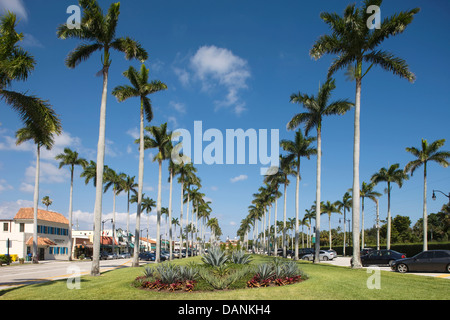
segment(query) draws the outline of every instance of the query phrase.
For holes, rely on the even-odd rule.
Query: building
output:
[[[60,213],[38,209],[37,222],[37,231],[38,237],[37,241],[38,257],[39,260],[68,260],[69,248],[69,220]],[[21,208],[17,213],[12,220],[0,220],[0,254],[5,254],[16,255],[20,258],[28,259],[32,255],[33,247],[34,219],[34,212],[33,208]]]

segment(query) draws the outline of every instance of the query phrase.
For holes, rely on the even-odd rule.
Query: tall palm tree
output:
[[[389,52],[378,48],[387,38],[402,33],[421,9],[416,8],[411,10],[398,13],[384,19],[379,28],[371,29],[367,26],[372,10],[368,10],[369,6],[375,5],[380,7],[383,0],[364,0],[362,8],[355,8],[355,4],[348,5],[344,11],[343,16],[333,13],[322,12],[320,17],[331,29],[331,35],[323,35],[314,43],[309,55],[317,60],[326,54],[337,55],[328,70],[328,78],[341,69],[346,68],[356,82],[354,128],[353,175],[353,197],[352,212],[353,234],[353,268],[361,268],[358,231],[359,227],[359,187],[360,133],[360,106],[362,79],[375,64],[383,69],[412,82],[416,79],[414,74],[410,71],[406,61]],[[363,63],[370,64],[364,72]]]
[[[403,184],[403,182],[409,178],[407,174],[405,174],[403,170],[399,169],[399,163],[391,165],[388,170],[383,167],[376,173],[371,177],[371,180],[375,185],[381,182],[387,182],[388,203],[387,224],[387,249],[390,249],[391,227],[391,220],[390,201],[391,183],[396,183],[400,189]],[[353,194],[353,201],[355,201],[355,197]]]
[[[18,145],[26,141],[31,140],[37,145],[36,156],[35,179],[34,202],[34,214],[33,245],[33,255],[32,259],[33,263],[38,263],[37,244],[38,243],[37,228],[38,203],[39,199],[39,184],[40,162],[40,149],[43,147],[50,151],[54,143],[54,135],[59,135],[62,131],[60,120],[54,113],[53,109],[47,104],[48,114],[42,119],[38,121],[42,124],[40,125],[30,125],[20,129],[16,133],[16,144]]]
[[[331,217],[332,213],[340,213],[336,206],[336,203],[332,203],[329,201],[328,201],[325,203],[322,202],[321,207],[321,211],[322,213],[326,213],[328,215],[329,227],[329,247],[331,250],[332,246],[332,242],[331,225]]]
[[[309,131],[315,127],[317,131],[317,163],[316,186],[316,203],[321,203],[321,166],[322,150],[321,146],[322,142],[321,134],[322,130],[322,121],[325,116],[334,115],[342,115],[346,113],[353,104],[345,99],[336,101],[329,103],[332,91],[336,88],[334,79],[329,78],[319,89],[317,97],[300,93],[291,95],[291,102],[302,104],[306,108],[307,112],[296,114],[287,125],[288,130],[292,130],[296,128],[301,124],[304,123],[305,127],[305,134],[308,135]],[[316,211],[316,239],[320,239],[320,207]],[[320,243],[316,240],[315,249],[315,263],[319,262]]]
[[[115,253],[114,243],[115,239],[115,226],[116,216],[115,218],[116,212],[116,196],[124,189],[123,186],[126,180],[126,174],[122,173],[117,173],[112,169],[106,166],[104,173],[104,193],[111,187],[113,192],[113,208],[112,231],[112,252]]]
[[[17,18],[14,13],[8,12],[0,17],[0,60],[1,64],[0,71],[0,99],[4,100],[14,111],[18,113],[25,127],[29,128],[31,131],[36,132],[46,127],[46,122],[47,117],[54,118],[56,117],[52,108],[50,108],[48,103],[33,95],[27,95],[10,89],[14,81],[26,81],[35,67],[36,63],[35,59],[26,51],[17,44],[24,39],[24,34],[16,32],[17,22]]]
[[[183,247],[183,217],[184,197],[185,191],[184,189],[187,182],[192,179],[195,174],[197,170],[190,161],[186,161],[188,162],[183,162],[175,165],[174,176],[179,174],[178,183],[180,183],[181,189],[180,214],[180,253]]]
[[[152,199],[148,197],[144,197],[144,195],[142,195],[141,207],[142,211],[143,212],[147,213],[147,232],[149,232],[150,224],[150,214],[154,207],[155,209],[156,205],[156,202]],[[156,240],[157,244],[159,241],[158,237]],[[137,204],[138,199],[137,197],[136,202]]]
[[[362,199],[361,218],[361,249],[364,248],[365,244],[364,237],[365,232],[364,231],[364,207],[365,203],[364,202],[365,198],[371,199],[372,201],[376,202],[375,200],[376,198],[381,196],[381,193],[377,192],[373,190],[375,186],[373,183],[369,183],[363,182],[360,191],[360,198]]]
[[[78,156],[78,152],[73,151],[69,148],[65,148],[63,153],[58,154],[55,159],[60,161],[59,164],[59,170],[64,166],[69,166],[71,175],[70,193],[69,200],[69,229],[68,227],[69,232],[68,237],[69,235],[69,261],[73,260],[72,259],[72,223],[73,201],[73,186],[74,172],[75,166],[81,166],[83,169],[88,166],[87,160]]]
[[[135,234],[136,232],[133,265],[133,267],[139,267],[138,253],[139,253],[138,249],[140,226],[140,217],[143,185],[144,169],[144,118],[150,123],[153,118],[153,113],[150,99],[148,96],[159,91],[167,89],[167,86],[159,80],[148,81],[149,71],[143,63],[139,72],[132,66],[122,74],[130,81],[131,85],[118,86],[113,89],[112,93],[120,103],[130,98],[135,97],[140,98],[140,122],[139,157],[138,190],[138,198]]]
[[[96,181],[97,165],[95,161],[91,160],[89,163],[89,165],[86,165],[83,169],[82,173],[80,175],[81,178],[85,178],[85,185],[87,185],[92,179],[94,187],[96,186]]]
[[[423,251],[428,250],[427,237],[427,201],[426,197],[427,191],[427,162],[435,162],[444,167],[448,167],[449,165],[450,151],[437,151],[445,144],[445,139],[436,140],[429,145],[426,139],[422,139],[421,150],[417,148],[413,147],[406,148],[406,151],[412,154],[416,159],[411,161],[406,165],[404,170],[406,173],[410,172],[412,177],[414,172],[414,171],[423,165],[424,169],[424,177],[423,200]]]
[[[169,147],[171,144],[171,137],[172,133],[167,131],[167,123],[163,123],[160,127],[154,126],[144,128],[150,133],[153,138],[149,136],[144,136],[144,149],[157,148],[158,152],[152,161],[158,161],[159,167],[158,189],[157,204],[157,235],[156,256],[155,260],[157,263],[160,262],[160,251],[161,251],[159,239],[160,239],[161,210],[161,194],[162,188],[161,184],[162,172],[162,162],[165,160],[170,159],[170,155],[171,156]]]
[[[83,41],[74,50],[69,53],[66,59],[66,66],[72,69],[84,61],[91,57],[93,53],[98,51],[102,52],[101,61],[102,64],[101,73],[103,77],[103,83],[102,96],[100,110],[99,133],[97,151],[97,161],[96,194],[94,213],[94,231],[93,258],[91,270],[91,275],[96,276],[100,275],[99,265],[100,243],[100,235],[102,208],[102,198],[103,172],[105,148],[105,136],[107,92],[109,69],[111,65],[110,52],[114,50],[124,53],[126,60],[137,59],[143,63],[148,57],[147,52],[141,47],[140,43],[128,37],[116,37],[116,34],[120,11],[120,2],[112,3],[105,14],[96,0],[79,0],[79,5],[83,12],[80,23],[80,28],[76,28],[70,29],[66,23],[60,25],[57,30],[57,36],[61,39],[73,38]]]
[[[343,256],[345,256],[346,240],[346,211],[350,210],[352,206],[352,198],[349,192],[346,192],[341,200],[336,201],[335,203],[338,210],[343,210],[344,226],[343,231],[344,233]]]
[[[277,236],[278,234],[277,227],[277,223],[278,200],[281,196],[281,192],[279,192],[279,190],[280,184],[284,183],[284,178],[280,173],[282,172],[278,169],[275,174],[271,175],[265,177],[264,182],[270,185],[271,188],[273,193],[275,202],[274,231],[274,251],[277,256],[278,246]]]
[[[131,177],[128,174],[127,176],[122,187],[123,191],[127,193],[127,250],[129,250],[129,244],[130,240],[129,235],[130,235],[129,228],[130,208],[129,209],[130,199],[130,194],[131,192],[137,196],[137,192],[136,188],[138,187],[138,184],[134,182],[135,176]]]
[[[295,215],[297,223],[295,227],[295,252],[294,259],[298,261],[299,237],[299,226],[298,224],[300,220],[299,215],[299,195],[300,173],[300,163],[301,157],[305,157],[309,160],[311,156],[317,154],[317,149],[310,146],[316,139],[315,137],[310,137],[308,138],[304,136],[300,129],[296,131],[294,141],[286,140],[281,140],[281,146],[284,150],[288,152],[287,157],[291,159],[291,161],[295,161],[297,167],[296,174],[296,196],[295,205],[296,215]]]

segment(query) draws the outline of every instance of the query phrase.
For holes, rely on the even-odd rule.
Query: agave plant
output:
[[[156,273],[157,272],[162,283],[167,284],[175,283],[176,282],[180,280],[180,267],[170,263],[161,263],[163,264],[158,264],[155,269]]]
[[[208,253],[203,256],[202,257],[202,261],[206,264],[215,267],[219,267],[225,264],[228,260],[228,258],[225,252],[218,247],[212,247],[208,252]]]
[[[264,263],[257,266],[257,275],[260,280],[268,280],[272,278],[275,275],[273,265],[268,263]]]
[[[238,264],[247,264],[251,261],[250,256],[249,254],[244,254],[246,253],[242,250],[238,250],[240,251],[233,251],[230,257],[230,259],[233,263]]]
[[[183,281],[191,281],[196,280],[196,279],[198,276],[198,270],[196,267],[192,266],[179,266],[179,272],[180,280]]]

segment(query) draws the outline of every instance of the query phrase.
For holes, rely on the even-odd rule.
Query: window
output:
[[[436,251],[435,254],[435,256],[433,257],[438,258],[448,258],[449,256],[449,254],[443,251]]]
[[[3,223],[3,231],[7,232],[8,230],[8,223]]]
[[[20,223],[19,230],[20,232],[24,232],[25,227],[24,223]]]

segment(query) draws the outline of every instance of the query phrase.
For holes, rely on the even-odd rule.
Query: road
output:
[[[86,261],[75,261],[71,262],[67,261],[43,261],[38,264],[32,264],[28,263],[23,265],[6,266],[0,267],[0,290],[29,284],[68,278],[73,276],[77,273],[82,276],[90,274],[92,261],[88,260]],[[126,267],[130,267],[132,263],[132,259],[118,259],[114,260],[100,260],[100,272],[103,272],[118,268]]]
[[[321,263],[326,263],[339,266],[346,266],[346,267],[350,266],[350,261],[351,257],[338,257],[334,259],[329,261],[321,261]],[[411,272],[406,274],[412,274],[424,276],[429,276],[448,279],[450,280],[450,273],[442,273],[422,272],[423,273],[415,272]],[[387,271],[394,272],[396,271],[392,271],[390,267],[381,266],[379,267],[381,271]]]

